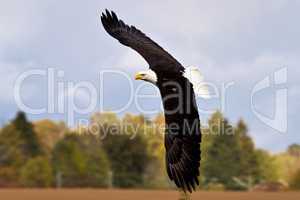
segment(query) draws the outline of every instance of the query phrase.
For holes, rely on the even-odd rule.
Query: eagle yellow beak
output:
[[[135,76],[135,80],[142,80],[143,79],[143,75],[141,73],[137,73]]]

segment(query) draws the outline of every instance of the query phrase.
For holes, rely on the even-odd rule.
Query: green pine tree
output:
[[[247,126],[243,120],[240,120],[237,125],[235,129],[235,134],[239,137],[241,149],[241,159],[239,164],[240,168],[240,174],[239,178],[247,182],[250,180],[254,181],[253,182],[252,184],[259,181],[258,179],[259,171],[259,165],[256,152],[255,150],[255,146],[251,138],[248,134],[248,130]],[[251,187],[251,185],[247,186]]]
[[[42,154],[41,146],[40,145],[36,134],[33,128],[33,125],[27,120],[26,115],[24,112],[18,112],[16,117],[12,122],[12,124],[19,133],[20,134],[20,138],[24,141],[23,144],[23,148],[24,154],[28,157],[34,157]]]

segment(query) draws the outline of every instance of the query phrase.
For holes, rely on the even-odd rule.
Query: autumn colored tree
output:
[[[300,169],[298,170],[297,171],[291,179],[290,184],[290,188],[296,190],[300,190]]]
[[[149,161],[147,166],[145,170],[144,177],[145,187],[152,188],[170,188],[170,182],[167,173],[166,174],[165,157],[164,134],[165,134],[164,123],[164,114],[158,114],[150,123],[148,119],[144,124],[144,131],[143,129],[145,139],[147,143],[147,153],[149,157]]]
[[[233,133],[233,128],[226,119],[223,119],[219,125],[218,129],[219,133],[214,139],[209,149],[208,149],[206,162],[204,170],[205,176],[208,182],[214,182],[222,183],[228,189],[234,189],[237,187],[235,183],[233,177],[240,177],[240,168],[239,164],[242,158],[241,148],[239,139],[238,135]]]
[[[34,122],[34,129],[37,134],[38,140],[40,141],[43,151],[49,155],[51,154],[51,152],[55,145],[59,140],[63,138],[65,133],[68,132],[68,128],[65,124],[64,122],[57,122],[47,119],[46,119]]]
[[[18,180],[18,176],[20,167],[23,165],[26,160],[25,158],[21,147],[23,146],[23,142],[20,138],[20,136],[16,129],[12,124],[7,125],[1,129],[0,134],[0,186],[5,187],[13,186],[17,186],[19,185]]]
[[[296,158],[300,159],[300,145],[298,144],[293,144],[289,146],[287,152],[288,154],[295,157]]]
[[[270,155],[270,153],[265,150],[259,149],[256,150],[256,155],[258,163],[259,169],[259,173],[257,177],[257,178],[259,181],[260,182],[275,182],[279,181],[279,168],[276,160],[276,156]]]
[[[275,161],[278,167],[278,171],[279,179],[287,184],[291,182],[293,178],[296,174],[299,169],[300,171],[300,159],[299,159],[296,157],[289,154],[291,153],[285,152],[278,154],[275,157],[276,161]]]
[[[102,145],[106,152],[109,158],[111,164],[111,168],[113,173],[113,185],[117,187],[139,187],[144,185],[144,181],[143,177],[144,173],[149,161],[149,157],[147,153],[147,144],[143,137],[137,134],[134,138],[130,138],[128,134],[112,135],[108,134],[106,138],[102,140]]]
[[[66,187],[107,187],[109,180],[109,162],[104,151],[102,149],[98,141],[94,135],[79,135],[75,133],[70,133],[65,136],[65,138],[58,142],[55,146],[52,157],[52,162],[56,179],[56,185]]]
[[[26,187],[50,187],[52,183],[53,179],[52,167],[47,157],[37,157],[35,158],[29,159],[21,169],[20,176],[20,180],[22,185]]]
[[[101,139],[101,144],[103,148],[108,156],[111,166],[113,180],[112,182],[113,186],[118,187],[139,187],[144,186],[144,174],[150,159],[147,149],[147,142],[145,138],[143,133],[144,127],[144,118],[140,116],[138,117],[130,115],[126,115],[123,120],[119,120],[111,114],[105,113],[101,114],[99,113],[91,118],[92,124],[99,124],[98,134]]]

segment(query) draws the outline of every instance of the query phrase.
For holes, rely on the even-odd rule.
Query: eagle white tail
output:
[[[186,67],[183,76],[186,78],[192,83],[195,94],[200,97],[205,98],[210,98],[210,96],[207,84],[204,82],[204,78],[203,76],[197,67],[193,66],[188,66],[190,67]]]

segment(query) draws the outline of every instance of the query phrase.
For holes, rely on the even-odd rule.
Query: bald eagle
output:
[[[113,11],[106,10],[101,16],[101,20],[104,28],[108,33],[122,44],[131,48],[138,52],[147,62],[150,69],[137,73],[134,79],[147,81],[157,86],[161,95],[164,109],[165,121],[165,132],[166,164],[167,173],[170,179],[175,182],[176,186],[184,191],[192,192],[200,182],[198,180],[201,155],[200,147],[201,137],[200,122],[195,97],[195,93],[208,98],[208,91],[203,82],[202,75],[196,67],[189,67],[185,68],[173,57],[155,42],[148,37],[136,27],[127,25],[121,20],[117,16]]]

